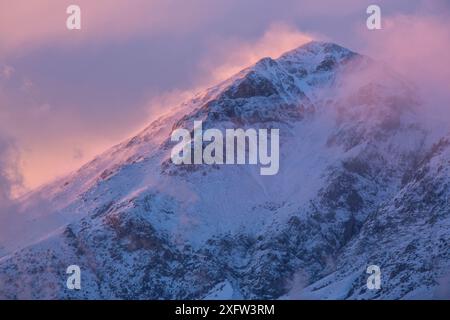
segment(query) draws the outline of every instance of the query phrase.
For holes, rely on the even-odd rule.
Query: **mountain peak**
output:
[[[322,62],[330,64],[330,60],[334,63],[339,63],[358,56],[360,55],[342,46],[331,42],[317,41],[313,40],[294,49],[287,51],[277,58],[265,57],[261,59],[253,65],[237,74],[236,77],[243,73],[246,74],[252,71],[259,72],[257,71],[263,72],[269,69],[276,67],[280,64],[299,64],[312,67],[312,66],[317,67]]]
[[[342,46],[332,42],[329,42],[313,40],[283,54],[281,57],[287,56],[298,55],[304,55],[308,53],[311,54],[325,54],[348,55],[355,55],[356,53]]]
[[[213,123],[218,126],[218,122],[229,122],[240,125],[257,123],[298,121],[303,118],[314,109],[314,92],[325,87],[332,87],[341,70],[352,61],[358,61],[359,54],[336,44],[318,41],[312,41],[297,48],[287,52],[278,58],[264,57],[253,65],[245,69],[218,85],[207,90],[202,96],[206,97],[189,113],[176,123],[175,127],[185,126],[194,119],[204,119],[206,127]]]

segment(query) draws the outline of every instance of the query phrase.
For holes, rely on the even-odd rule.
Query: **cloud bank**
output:
[[[385,62],[405,78],[415,85],[422,102],[422,119],[440,135],[450,131],[450,61],[447,56],[450,51],[450,15],[434,16],[424,14],[420,15],[398,15],[385,20],[383,30],[368,37],[366,53]]]

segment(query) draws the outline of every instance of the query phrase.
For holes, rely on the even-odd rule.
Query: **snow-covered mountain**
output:
[[[423,125],[417,111],[422,105],[414,87],[383,64],[332,43],[311,42],[276,59],[265,58],[224,82],[201,93],[171,110],[139,134],[107,151],[69,176],[36,190],[21,201],[20,215],[2,220],[11,225],[10,234],[0,235],[0,298],[210,299],[246,298],[270,299],[449,298],[450,272],[450,168],[450,135],[436,140]],[[190,128],[200,119],[204,128],[280,128],[280,170],[276,176],[261,176],[256,165],[176,165],[171,162],[171,132],[176,128]],[[74,292],[66,288],[66,267],[75,264],[82,269],[82,289]],[[367,265],[380,265],[383,285],[380,290],[367,290]]]

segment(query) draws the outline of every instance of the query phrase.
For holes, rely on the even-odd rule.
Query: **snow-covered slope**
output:
[[[382,64],[334,44],[311,42],[276,59],[267,58],[168,112],[138,135],[102,154],[76,172],[27,196],[22,203],[23,213],[15,235],[0,238],[4,254],[0,261],[0,298],[136,298],[140,299],[213,298],[405,298],[445,296],[450,272],[448,250],[450,231],[448,192],[450,154],[447,140],[431,141],[415,110],[421,107],[413,86]],[[191,128],[195,120],[203,120],[203,128],[280,128],[280,172],[273,176],[260,176],[258,166],[174,165],[170,159],[171,148],[170,134],[175,127]],[[370,291],[365,288],[365,267],[370,264],[380,265],[383,276],[383,290]],[[82,272],[82,291],[66,290],[66,267],[73,264],[80,265]]]

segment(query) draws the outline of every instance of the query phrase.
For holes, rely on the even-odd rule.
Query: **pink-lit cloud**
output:
[[[285,51],[292,49],[311,38],[330,40],[387,61],[408,77],[419,82],[419,86],[431,90],[440,89],[440,94],[427,95],[446,98],[443,83],[448,83],[448,66],[445,62],[448,40],[448,24],[434,15],[427,17],[410,9],[417,3],[424,3],[421,8],[426,12],[449,7],[444,1],[401,0],[394,2],[385,0],[379,1],[383,15],[383,31],[355,33],[355,26],[365,27],[365,7],[372,1],[360,0],[346,0],[338,2],[305,0],[262,1],[258,0],[186,0],[77,0],[0,1],[0,126],[8,135],[13,136],[21,153],[22,165],[26,186],[33,187],[76,168],[109,146],[127,137],[146,125],[150,120],[191,95],[199,89],[215,83],[266,56],[276,57]],[[82,8],[82,31],[68,31],[65,27],[66,7],[74,2]],[[398,15],[406,10],[409,14]]]
[[[237,38],[229,39],[221,39],[217,45],[211,45],[211,50],[205,53],[200,59],[198,66],[199,71],[187,89],[177,89],[167,90],[150,97],[146,103],[141,107],[140,121],[129,127],[122,127],[121,131],[116,129],[124,123],[116,123],[110,126],[105,123],[106,135],[91,136],[89,131],[78,129],[88,124],[83,125],[82,120],[73,109],[64,110],[47,102],[45,97],[41,97],[39,83],[34,83],[25,76],[17,74],[12,77],[5,78],[3,84],[7,82],[17,82],[17,86],[7,90],[3,89],[3,104],[9,108],[3,109],[3,115],[0,119],[10,131],[14,131],[21,143],[22,163],[22,169],[27,187],[35,187],[45,181],[55,178],[75,169],[106,148],[136,132],[168,109],[175,106],[191,97],[197,92],[226,78],[243,68],[266,56],[276,57],[285,51],[309,41],[310,37],[291,27],[281,24],[277,24],[272,26],[258,38],[249,43],[242,39]],[[19,122],[22,130],[14,129]],[[41,122],[46,122],[47,126],[41,128]],[[224,45],[231,54],[226,54]],[[39,131],[39,135],[32,135],[35,131]]]
[[[0,6],[0,56],[10,54],[17,54],[21,51],[43,46],[48,43],[56,43],[69,49],[87,42],[94,46],[97,42],[113,41],[118,43],[125,38],[134,36],[139,33],[144,33],[148,35],[164,32],[171,32],[179,35],[188,34],[197,28],[209,23],[223,10],[227,11],[231,4],[227,1],[190,0],[188,4],[175,0],[80,0],[76,1],[66,0],[41,0],[35,1],[17,0],[15,1],[1,1]],[[66,27],[66,20],[68,16],[66,12],[67,7],[75,3],[81,8],[82,27],[80,31],[68,31]]]
[[[437,17],[424,14],[425,15],[398,15],[385,19],[383,30],[369,34],[363,33],[367,38],[365,52],[370,55],[387,63],[406,79],[415,84],[423,103],[423,118],[432,122],[431,126],[436,127],[435,121],[441,122],[443,131],[450,130],[450,61],[447,56],[450,51],[450,21],[447,16]]]
[[[7,208],[11,205],[11,200],[14,196],[14,194],[20,191],[19,189],[22,185],[22,176],[19,167],[19,154],[17,148],[13,139],[2,134],[0,137],[0,210]]]
[[[211,50],[204,59],[202,63],[202,67],[209,71],[204,74],[211,74],[209,81],[214,82],[222,81],[232,76],[244,68],[249,66],[255,63],[262,58],[267,57],[276,58],[287,51],[300,46],[318,37],[300,31],[294,27],[284,23],[279,22],[273,24],[263,33],[261,37],[253,41],[247,41],[239,38],[223,39],[211,45]]]

